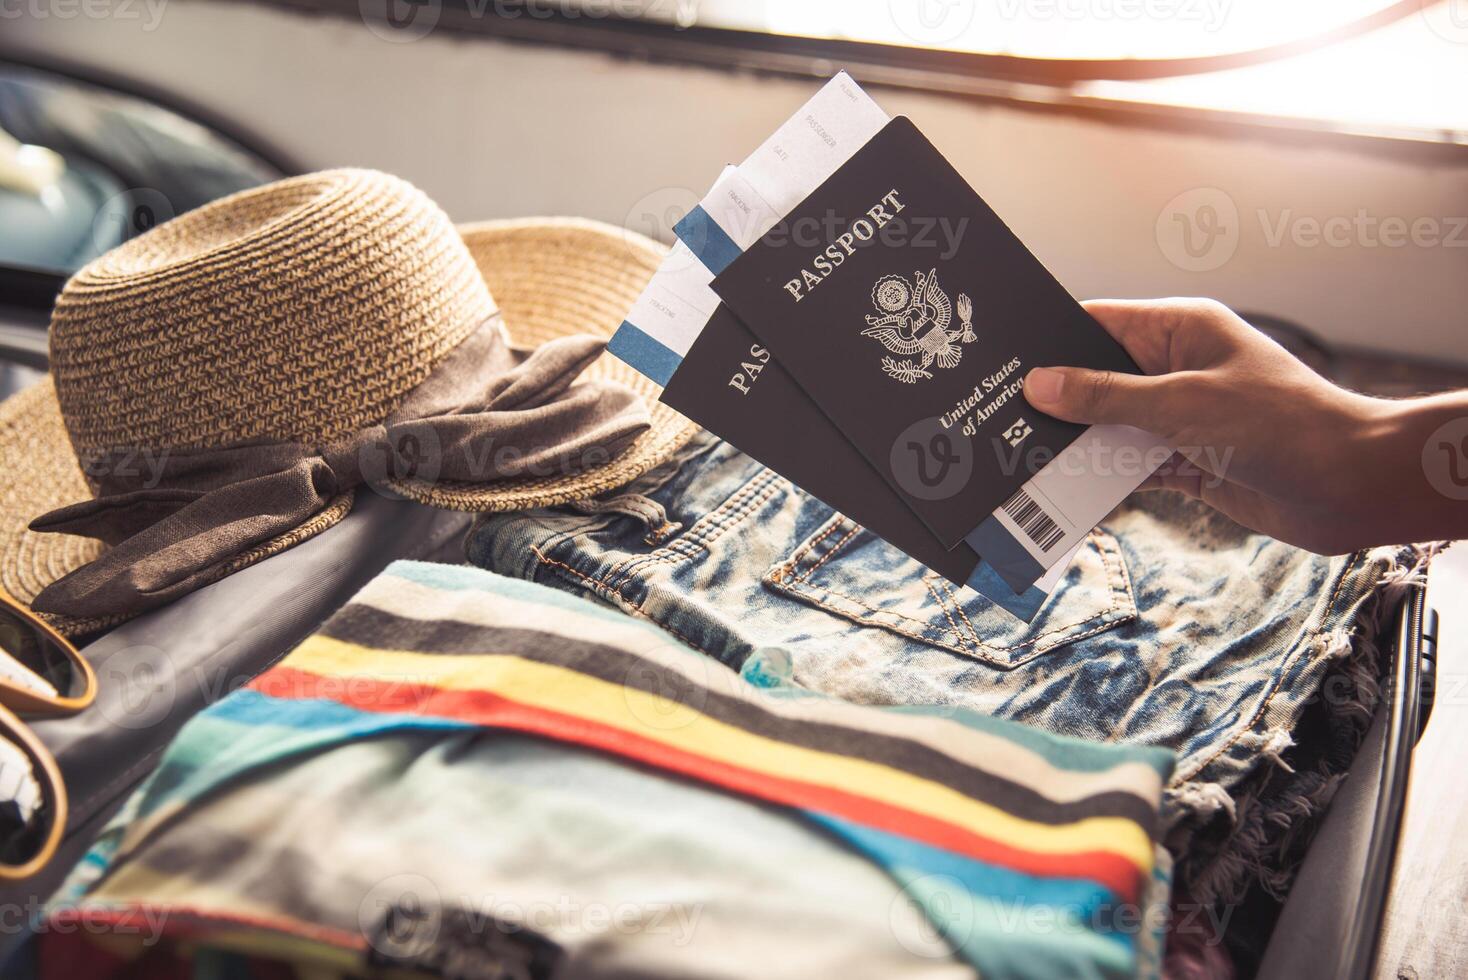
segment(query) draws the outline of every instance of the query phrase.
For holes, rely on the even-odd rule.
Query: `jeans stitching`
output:
[[[665,548],[646,556],[647,564],[676,564],[696,558],[700,552],[712,554],[711,545],[731,529],[744,521],[773,495],[778,488],[774,485],[768,485],[754,498],[741,502],[739,507],[718,515],[716,520],[703,519],[690,533],[671,543]]]
[[[767,469],[748,481],[719,505],[690,526],[689,531],[666,546],[645,554],[630,554],[613,563],[606,573],[609,585],[620,589],[636,575],[645,573],[660,565],[675,565],[696,558],[700,551],[712,554],[708,545],[746,518],[779,490],[778,476]]]
[[[1128,570],[1120,552],[1119,545],[1109,533],[1098,530],[1089,536],[1095,543],[1104,567],[1108,573],[1110,598],[1108,607],[1101,615],[1109,615],[1116,610],[1119,598],[1124,595],[1131,601],[1131,617],[1137,614],[1135,598]]]
[[[913,619],[900,613],[876,609],[862,602],[828,587],[822,587],[822,591],[866,610],[875,617],[888,616],[925,627],[930,625]],[[961,654],[973,652],[890,622],[881,622],[882,626],[905,636]],[[802,594],[819,607],[844,617],[851,615],[842,612],[816,595],[808,588],[788,587],[791,592]],[[1001,662],[990,660],[998,666],[1004,666]],[[974,653],[981,659],[991,659]]]
[[[845,545],[849,541],[861,530],[860,526],[853,523],[852,528],[840,539],[817,561],[806,570],[802,578],[806,580],[833,556],[838,553]]]
[[[785,562],[794,576],[796,566],[804,560],[806,555],[810,552],[845,523],[847,519],[842,515],[838,513],[831,518],[823,530],[800,546]],[[800,581],[804,579],[809,575],[796,575],[794,581]]]
[[[942,598],[932,584],[933,575],[922,576],[922,581],[929,591],[938,607],[948,621],[951,631],[958,640],[962,641],[963,636]]]
[[[632,554],[617,562],[608,573],[616,576],[619,586],[644,566],[688,560],[696,555],[699,549],[708,550],[702,543],[710,527],[720,524],[725,518],[726,510],[740,506],[741,500],[760,479],[758,475],[742,486],[728,498],[693,524],[685,535],[645,555]]]
[[[930,573],[930,577],[937,580],[944,589],[956,610],[967,626],[969,634],[976,645],[982,643],[972,622],[963,609],[962,605],[953,589],[951,584],[946,578]]]
[[[776,475],[767,469],[761,475],[754,477],[732,495],[693,524],[686,533],[664,548],[645,557],[652,563],[675,563],[695,557],[699,551],[709,551],[708,545],[715,541],[769,499],[779,488]]]
[[[604,579],[581,571],[562,561],[548,557],[538,545],[531,545],[531,551],[542,565],[558,568],[572,575],[595,594],[605,599],[615,597],[634,606],[636,602]]]
[[[778,566],[768,578],[778,587],[793,594],[800,594],[817,606],[839,615],[858,615],[843,613],[821,598],[820,591],[867,611],[878,624],[899,633],[958,653],[970,655],[1005,668],[1020,666],[1034,657],[1063,645],[1098,633],[1135,617],[1137,613],[1134,603],[1132,609],[1116,616],[1117,584],[1114,567],[1108,577],[1108,607],[1075,621],[1050,628],[1043,633],[1016,644],[997,644],[976,638],[976,647],[991,655],[980,655],[973,649],[936,639],[926,633],[933,624],[893,610],[879,609],[834,589],[828,584],[811,582],[811,573],[862,528],[858,524],[814,566],[796,576],[794,567],[804,556],[849,520],[838,513],[824,529],[801,546],[790,559]],[[1010,654],[1033,646],[1038,648],[1024,659],[1001,659],[991,654]],[[1100,619],[1095,628],[1070,636],[1060,637],[1068,631],[1086,626]],[[923,633],[901,628],[884,617],[908,622]],[[1127,596],[1131,595],[1129,577],[1121,580]],[[1108,565],[1104,551],[1098,546],[1104,565]],[[962,632],[954,628],[954,635],[962,639]],[[791,575],[787,580],[781,573],[786,571]],[[1054,638],[1056,642],[1044,645]]]
[[[1100,612],[1079,621],[1051,629],[1022,643],[1007,646],[981,643],[980,650],[1008,652],[1039,644],[1068,630],[1087,625],[1097,618],[1106,616],[1106,612]],[[824,585],[819,590],[866,610],[877,617],[892,616],[925,628],[931,625],[896,612],[878,609]],[[1036,650],[1034,656],[1044,653],[1061,645],[1091,636],[1124,622],[1135,614],[1129,614],[1118,618],[1105,620],[1092,629],[1066,637],[1040,650]],[[958,653],[970,654],[972,651],[884,622],[885,627],[900,633]],[[799,588],[782,584],[788,591],[801,593],[814,604],[840,615],[846,615],[821,599],[810,586]],[[972,655],[1004,667],[1020,666],[1033,656],[1020,660],[1002,660],[978,654]]]
[[[674,627],[655,618],[646,612],[641,602],[626,595],[595,576],[582,572],[563,562],[548,557],[536,546],[532,545],[531,549],[542,564],[560,569],[578,579],[595,594],[599,595],[604,591],[610,592],[631,607],[631,612],[672,635],[687,646],[722,664],[722,661]]]

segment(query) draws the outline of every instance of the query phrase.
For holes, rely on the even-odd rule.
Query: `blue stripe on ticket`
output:
[[[607,351],[614,355],[657,384],[665,386],[681,364],[682,358],[663,344],[629,322],[624,321],[607,344]]]
[[[1033,585],[1019,593],[1015,591],[986,560],[981,560],[967,582],[970,587],[1013,615],[1027,622],[1031,622],[1048,597],[1048,593]]]
[[[739,247],[713,219],[701,205],[697,205],[673,226],[675,234],[700,260],[707,269],[715,275],[719,274],[742,253]]]
[[[1044,575],[1045,569],[1011,534],[992,514],[970,533],[964,539],[1016,593],[1022,594]]]

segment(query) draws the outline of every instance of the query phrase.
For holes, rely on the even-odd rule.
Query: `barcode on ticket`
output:
[[[1050,515],[1022,488],[1015,493],[1001,508],[1030,539],[1042,553],[1047,553],[1059,543],[1064,536],[1064,531]]]

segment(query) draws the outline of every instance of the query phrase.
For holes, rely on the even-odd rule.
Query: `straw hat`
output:
[[[319,446],[379,423],[490,317],[515,349],[526,350],[576,333],[610,337],[666,250],[638,234],[582,219],[534,219],[480,223],[455,230],[431,201],[402,180],[371,171],[340,170],[294,178],[225,198],[166,223],[91,263],[67,283],[52,317],[52,375],[0,404],[0,461],[7,475],[0,496],[0,587],[28,605],[46,586],[104,554],[106,545],[89,537],[27,529],[37,516],[95,496],[99,484],[91,461],[125,446],[139,451],[133,466],[148,467],[151,453],[195,453],[277,439]],[[660,388],[605,353],[582,372],[581,380],[618,382],[642,396],[651,424],[598,468],[475,482],[385,478],[383,485],[426,504],[468,511],[496,511],[552,505],[593,496],[627,483],[667,458],[696,432],[696,426],[657,401]],[[357,488],[335,495],[299,524],[209,566],[203,580],[215,581],[325,530],[349,513]],[[74,616],[45,614],[62,633],[79,635],[114,624],[127,616]]]

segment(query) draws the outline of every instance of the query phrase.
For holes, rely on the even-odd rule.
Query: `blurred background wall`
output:
[[[593,216],[667,239],[667,228],[728,163],[739,160],[818,87],[814,80],[640,61],[610,55],[437,31],[411,43],[389,43],[356,19],[229,3],[173,0],[157,19],[8,19],[0,23],[0,55],[84,67],[179,96],[268,141],[305,169],[354,164],[388,170],[416,182],[460,221],[533,213]],[[875,86],[872,93],[892,113],[910,115],[1062,282],[1078,297],[1196,294],[1297,321],[1334,342],[1468,363],[1468,226],[1468,153],[1411,154],[1344,142],[1279,139],[1266,134],[1179,129],[1029,110],[990,101]],[[1390,218],[1419,230],[1400,245],[1361,229]],[[1422,234],[1435,221],[1438,241]]]

